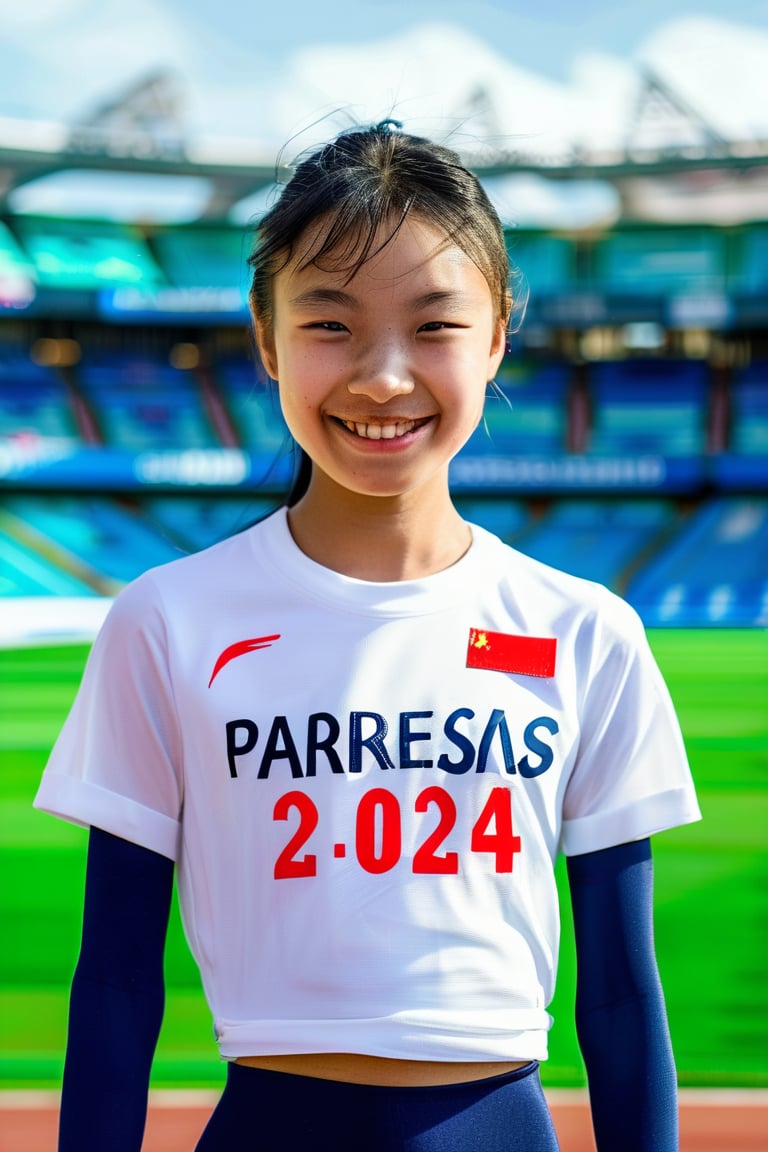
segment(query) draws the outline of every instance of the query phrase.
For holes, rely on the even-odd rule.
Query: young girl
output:
[[[605,589],[545,567],[460,518],[448,491],[448,465],[481,420],[485,393],[502,359],[511,302],[503,230],[481,187],[452,152],[384,124],[343,135],[304,161],[262,223],[254,256],[251,301],[257,343],[303,460],[289,505],[232,539],[144,575],[119,596],[93,649],[79,695],[46,769],[36,806],[91,827],[82,949],[73,984],[59,1143],[62,1152],[140,1152],[148,1081],[163,1005],[162,955],[175,861],[184,921],[228,1067],[227,1084],[197,1152],[241,1149],[352,1152],[548,1152],[558,1146],[537,1073],[546,1051],[560,930],[553,867],[558,850],[568,855],[578,950],[577,1018],[599,1152],[670,1152],[677,1147],[675,1074],[652,940],[650,834],[699,816],[674,712],[634,612]]]

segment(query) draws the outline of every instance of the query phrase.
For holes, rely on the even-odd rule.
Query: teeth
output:
[[[361,437],[374,440],[385,439],[393,439],[405,435],[416,427],[416,420],[407,420],[391,424],[361,423],[350,421],[343,421],[346,427]]]

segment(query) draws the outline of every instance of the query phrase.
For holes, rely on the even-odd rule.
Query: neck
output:
[[[435,493],[409,493],[395,497],[369,497],[335,487],[314,478],[307,493],[289,512],[289,526],[296,544],[310,558],[325,567],[355,578],[378,582],[386,582],[419,579],[445,569],[458,561],[471,544],[470,530],[453,506],[446,487]]]

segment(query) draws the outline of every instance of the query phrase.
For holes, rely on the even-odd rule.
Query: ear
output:
[[[496,323],[495,327],[490,351],[489,364],[489,372],[488,379],[492,380],[495,376],[506,353],[507,329],[505,318],[499,318]]]
[[[252,311],[252,320],[256,343],[262,363],[269,376],[274,380],[278,380],[278,368],[273,326],[271,320]]]

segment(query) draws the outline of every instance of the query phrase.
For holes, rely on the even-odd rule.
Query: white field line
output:
[[[768,1089],[726,1088],[721,1089],[709,1088],[680,1088],[679,1093],[679,1102],[685,1106],[733,1107],[738,1108],[746,1107],[768,1108]],[[545,1087],[545,1095],[550,1104],[568,1106],[588,1103],[588,1095],[586,1089],[549,1089]]]
[[[683,1106],[734,1107],[768,1108],[768,1089],[699,1089],[683,1088],[678,1095]],[[207,1108],[214,1106],[220,1094],[217,1090],[191,1089],[155,1090],[150,1092],[150,1107],[164,1109]],[[0,1090],[0,1110],[20,1110],[39,1111],[59,1108],[59,1092],[52,1090]],[[585,1089],[546,1089],[545,1094],[551,1105],[587,1105],[588,1099]]]
[[[41,595],[36,597],[17,597],[9,596],[0,598],[0,647],[28,647],[40,645],[87,643],[92,641],[99,629],[112,603],[109,597],[62,597]]]

